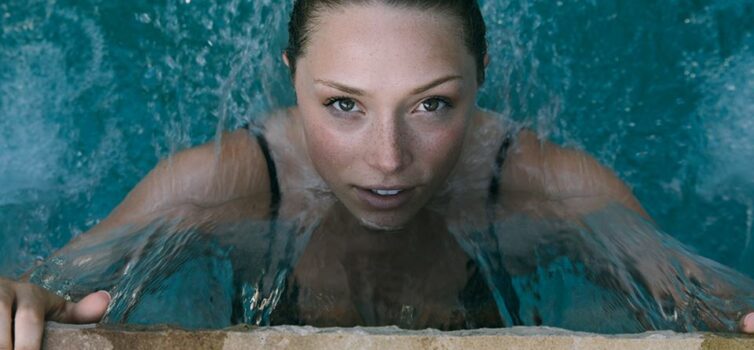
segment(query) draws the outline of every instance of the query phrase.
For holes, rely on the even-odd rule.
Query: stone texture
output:
[[[739,335],[733,335],[707,334],[702,345],[702,349],[709,350],[749,350],[754,349],[754,335],[745,336]]]
[[[422,349],[433,350],[456,349],[585,349],[589,350],[606,349],[660,349],[664,350],[683,349],[754,349],[754,336],[696,333],[684,334],[669,332],[653,332],[625,335],[605,335],[567,331],[548,327],[517,327],[506,329],[491,329],[445,332],[433,330],[409,331],[391,327],[365,328],[323,328],[286,326],[255,328],[239,326],[223,330],[189,331],[166,327],[150,327],[74,326],[49,323],[45,336],[44,348],[49,350],[70,349],[149,349],[217,349],[229,350],[262,348],[267,349]]]

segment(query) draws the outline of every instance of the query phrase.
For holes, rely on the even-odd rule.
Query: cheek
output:
[[[447,128],[433,132],[430,137],[423,137],[424,141],[422,144],[422,155],[420,158],[424,158],[435,173],[447,174],[456,163],[460,154],[465,134],[465,123],[460,123],[451,128]]]
[[[313,121],[312,125],[308,125],[306,129],[306,140],[309,156],[316,170],[327,182],[331,182],[336,174],[348,168],[355,156],[350,138],[327,128],[322,127],[320,123]]]

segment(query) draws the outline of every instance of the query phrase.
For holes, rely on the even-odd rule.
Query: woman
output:
[[[290,292],[279,308],[295,308],[289,313],[280,312],[276,319],[316,325],[407,324],[414,327],[459,328],[467,326],[498,326],[516,324],[516,316],[499,317],[490,296],[469,286],[480,279],[477,267],[466,268],[469,258],[448,233],[448,228],[501,219],[512,213],[563,218],[579,218],[615,203],[649,219],[630,191],[614,174],[583,153],[538,140],[536,136],[476,107],[476,91],[482,83],[487,62],[484,22],[474,1],[367,1],[301,0],[296,3],[290,24],[290,44],[283,57],[293,79],[298,105],[269,117],[264,124],[224,135],[221,142],[189,149],[159,164],[108,217],[57,253],[72,252],[124,226],[141,226],[162,218],[176,219],[186,226],[207,228],[247,219],[287,219],[305,211],[309,220],[320,223],[290,277]],[[15,347],[39,347],[44,320],[72,323],[96,322],[102,317],[111,297],[105,292],[94,292],[75,304],[31,284],[4,280],[0,282],[0,348],[11,348],[11,326],[14,319]],[[754,332],[754,315],[748,316],[742,330]],[[458,295],[474,289],[474,305]],[[419,278],[423,281],[407,291],[401,287]],[[323,297],[329,300],[325,309],[315,299]]]

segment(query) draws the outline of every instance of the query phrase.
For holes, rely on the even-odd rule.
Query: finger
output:
[[[75,305],[73,314],[74,318],[73,321],[77,323],[89,323],[98,322],[104,315],[108,307],[111,300],[111,297],[107,291],[100,291],[98,292],[89,294]]]
[[[11,289],[9,292],[4,290],[0,292],[0,350],[12,349],[12,336],[11,336],[13,299],[14,295]]]
[[[15,316],[15,323],[14,327],[15,335],[15,349],[40,349],[44,327],[44,300],[40,298],[41,294],[30,285],[18,285],[16,296],[16,302],[17,306]]]
[[[104,291],[99,291],[88,295],[77,303],[68,302],[63,300],[62,304],[60,301],[54,301],[50,308],[49,318],[51,320],[64,323],[89,323],[98,322],[104,315],[110,302],[111,298],[108,292]]]
[[[741,328],[742,332],[747,333],[754,333],[754,312],[752,312],[745,316],[742,321]]]

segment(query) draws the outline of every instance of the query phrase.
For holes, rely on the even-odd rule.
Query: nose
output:
[[[372,136],[366,146],[368,150],[367,162],[373,168],[378,170],[384,174],[390,174],[399,172],[407,166],[412,160],[412,155],[410,151],[410,137],[400,118],[391,115],[391,116],[376,118],[371,130]]]

